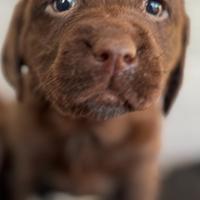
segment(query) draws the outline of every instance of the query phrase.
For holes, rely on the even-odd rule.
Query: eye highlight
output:
[[[147,0],[146,3],[146,12],[151,15],[155,17],[161,18],[162,17],[167,17],[168,15],[168,13],[166,9],[165,2],[162,0]]]
[[[68,10],[72,8],[75,4],[76,0],[54,0],[53,3],[53,9],[58,12],[63,12]]]

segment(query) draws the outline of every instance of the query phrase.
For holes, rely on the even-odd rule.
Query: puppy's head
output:
[[[3,57],[5,75],[13,86],[17,89],[18,94],[22,94],[23,85],[21,65],[26,64],[29,69],[29,74],[34,90],[39,90],[54,107],[61,113],[78,117],[86,117],[98,119],[107,119],[125,113],[147,108],[162,98],[164,112],[168,111],[177,92],[181,81],[186,42],[187,21],[182,0],[91,0],[21,0],[16,8],[5,45]]]

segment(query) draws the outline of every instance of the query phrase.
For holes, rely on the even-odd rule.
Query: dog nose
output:
[[[134,67],[134,63],[135,65],[137,51],[136,46],[132,40],[128,38],[120,39],[122,38],[115,38],[111,39],[103,40],[97,43],[95,47],[95,56],[96,60],[102,63],[105,68],[110,69],[114,69],[115,72],[119,72],[130,69],[132,67]]]

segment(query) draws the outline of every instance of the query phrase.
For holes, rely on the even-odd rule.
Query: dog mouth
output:
[[[114,90],[108,89],[107,90],[103,92],[105,93],[100,94],[97,99],[98,99],[98,101],[108,105],[116,105],[121,106],[125,108],[125,110],[130,110],[128,111],[134,110],[133,106],[128,102],[130,101],[121,96],[116,92]]]
[[[128,113],[146,109],[151,106],[155,99],[159,94],[157,87],[151,88],[147,87],[144,91],[139,91],[125,85],[126,90],[119,87],[122,84],[111,87],[108,87],[99,89],[96,87],[92,89],[88,87],[88,91],[84,91],[80,93],[75,97],[67,98],[63,101],[59,101],[59,98],[54,104],[60,113],[64,115],[70,115],[75,118],[85,118],[97,121],[103,121],[118,117]],[[124,84],[123,87],[124,89]]]
[[[107,88],[106,90],[95,95],[86,100],[80,102],[76,102],[76,106],[74,106],[73,112],[76,117],[78,116],[83,117],[89,117],[93,119],[100,120],[105,120],[124,114],[135,110],[133,105],[127,100],[121,96],[115,91]]]
[[[159,84],[153,85],[147,84],[141,87],[134,89],[127,85],[121,83],[125,81],[120,82],[118,81],[119,84],[115,85],[116,84],[109,84],[103,89],[95,92],[90,95],[84,95],[87,93],[82,93],[83,97],[77,99],[74,105],[74,108],[72,112],[75,116],[75,117],[79,116],[99,120],[105,120],[120,116],[121,115],[132,112],[144,110],[149,108],[156,100],[160,95],[160,89]]]
[[[151,71],[147,72],[147,65],[141,65],[135,70],[124,71],[122,74],[115,74],[101,73],[103,70],[92,71],[91,69],[88,73],[76,74],[75,80],[70,77],[54,75],[56,81],[52,81],[47,86],[49,89],[49,99],[53,102],[53,106],[63,115],[70,116],[74,118],[84,118],[101,121],[115,118],[128,113],[147,109],[154,103],[156,98],[160,95],[161,85],[161,73],[156,62],[151,64]]]

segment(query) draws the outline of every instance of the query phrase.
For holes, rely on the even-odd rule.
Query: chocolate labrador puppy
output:
[[[43,188],[66,192],[75,195],[96,195],[103,199],[122,200],[155,200],[157,196],[158,182],[157,162],[160,144],[160,123],[162,116],[168,113],[182,82],[184,60],[187,41],[188,23],[183,0],[21,0],[15,10],[3,51],[3,71],[7,79],[15,89],[18,100],[12,104],[1,103],[0,125],[1,147],[1,177],[0,181],[2,199],[11,200],[23,200],[31,194]]]

